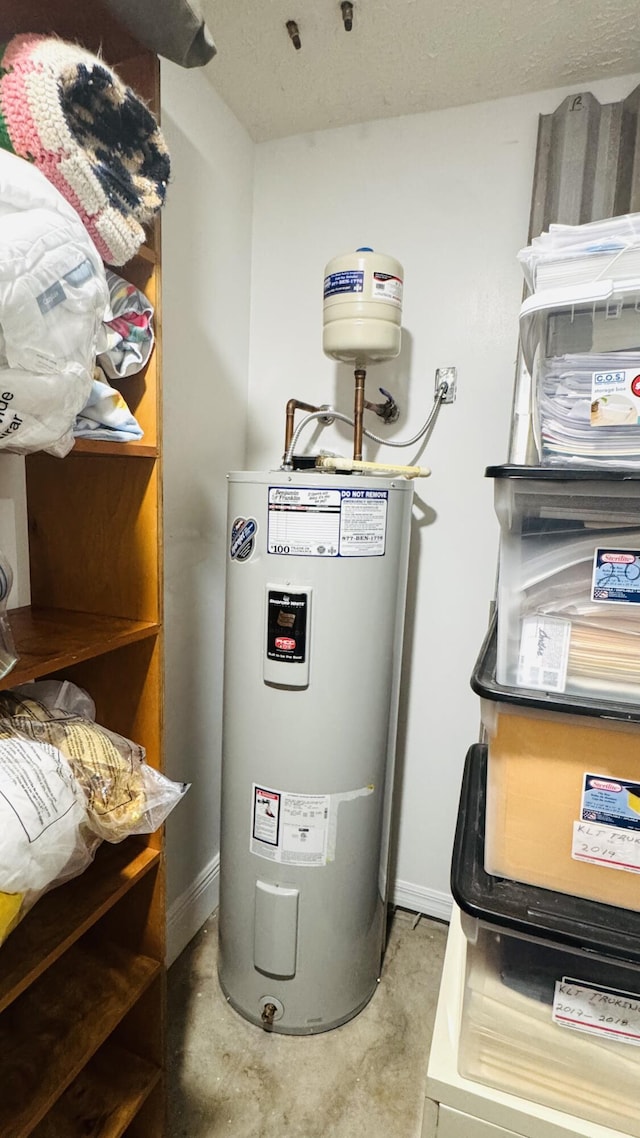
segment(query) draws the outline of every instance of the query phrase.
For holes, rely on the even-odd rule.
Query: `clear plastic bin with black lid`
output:
[[[640,704],[640,471],[562,471],[549,468],[506,465],[489,467],[485,473],[494,480],[494,502],[501,529],[498,598],[497,680],[506,685]]]
[[[640,259],[640,243],[626,251],[627,262],[614,255],[598,267],[606,276],[549,287],[549,272],[555,276],[558,265],[540,264],[536,272],[536,291],[524,300],[520,315],[520,333],[524,359],[532,380],[532,402],[534,435],[541,463],[563,467],[588,465],[640,468]],[[568,266],[569,277],[575,276],[580,260],[573,258]],[[582,262],[589,270],[588,258]]]
[[[489,876],[484,869],[486,747],[476,744],[467,754],[450,881],[467,939],[466,968],[458,1061],[461,1076],[634,1136],[640,1136],[637,1090],[640,1077],[640,968],[640,915]]]
[[[523,689],[500,684],[496,678],[496,633],[491,625],[471,679],[472,688],[481,698],[481,713],[488,750],[487,766],[485,868],[492,875],[630,909],[640,909],[640,707],[610,700],[597,703],[585,697]]]

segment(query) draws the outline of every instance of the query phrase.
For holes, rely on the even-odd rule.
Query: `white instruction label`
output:
[[[573,825],[572,859],[634,873],[640,873],[640,833],[612,826],[580,821],[575,821]]]
[[[341,491],[341,522],[339,551],[341,556],[379,556],[385,553],[388,495],[388,491],[362,490]]]
[[[327,864],[327,850],[330,819],[330,795],[301,794],[296,792],[275,790],[253,784],[250,851],[255,854],[269,860],[285,864],[303,866],[323,866]]]
[[[383,556],[385,552],[388,499],[388,491],[371,489],[309,488],[285,486],[269,487],[268,500],[268,528],[267,545],[268,553],[283,556],[343,557]]]
[[[76,806],[75,787],[69,765],[59,751],[48,744],[23,741],[19,738],[2,738],[2,761],[0,765],[0,794],[14,813],[29,843],[34,843],[54,824]]]
[[[566,977],[556,982],[552,1015],[553,1021],[560,1026],[635,1045],[640,1045],[640,997],[600,986],[585,986],[579,981]]]
[[[402,302],[403,290],[403,283],[402,279],[395,275],[377,271],[373,273],[372,282],[372,298],[379,299],[392,303],[400,307]]]
[[[542,616],[528,616],[523,619],[517,674],[517,686],[541,690],[562,692],[565,690],[571,631],[571,621],[561,618],[553,618]]]

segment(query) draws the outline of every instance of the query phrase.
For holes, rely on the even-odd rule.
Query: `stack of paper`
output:
[[[597,384],[597,376],[616,374],[631,376],[629,383],[633,383],[631,372],[640,374],[640,353],[617,352],[605,355],[589,354],[574,354],[547,358],[540,363],[537,381],[537,419],[538,445],[543,462],[593,465],[598,463],[637,466],[640,459],[640,424],[634,396],[608,395],[606,386],[601,398]]]
[[[640,277],[640,214],[630,214],[577,226],[555,224],[532,241],[531,245],[518,253],[528,285],[532,291],[600,280]]]

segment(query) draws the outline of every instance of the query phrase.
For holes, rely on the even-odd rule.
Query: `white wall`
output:
[[[226,532],[226,470],[243,466],[247,409],[251,221],[254,144],[202,74],[162,62],[162,124],[172,157],[172,179],[163,218],[164,462],[166,676],[165,727],[167,774],[193,786],[167,824],[169,957],[173,960],[217,904],[222,641]]]
[[[433,477],[417,486],[398,761],[397,802],[399,819],[394,848],[397,902],[444,917],[449,912],[449,866],[461,771],[466,750],[479,736],[479,706],[468,682],[485,631],[495,578],[498,533],[492,507],[492,484],[483,477],[485,465],[506,460],[522,283],[516,252],[526,241],[539,114],[553,111],[569,89],[293,137],[257,146],[253,238],[248,466],[260,469],[280,461],[286,400],[292,396],[316,403],[332,401],[342,410],[352,410],[352,373],[323,358],[321,347],[323,267],[333,255],[365,244],[396,256],[405,266],[404,345],[399,361],[370,369],[366,388],[371,399],[380,383],[398,394],[404,413],[392,433],[407,438],[422,424],[432,399],[435,367],[449,365],[458,367],[459,392],[456,405],[445,407],[423,458],[433,469]],[[585,85],[603,102],[624,97],[639,80],[632,78]],[[321,444],[350,453],[346,431],[334,429],[323,434]],[[381,460],[414,459],[416,452],[380,450]]]

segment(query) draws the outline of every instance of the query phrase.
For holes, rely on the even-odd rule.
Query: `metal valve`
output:
[[[381,418],[386,423],[392,423],[397,421],[400,412],[397,404],[393,396],[385,389],[380,386],[379,391],[385,398],[385,402],[381,403],[373,403],[366,400],[364,405],[367,409],[372,411]]]

